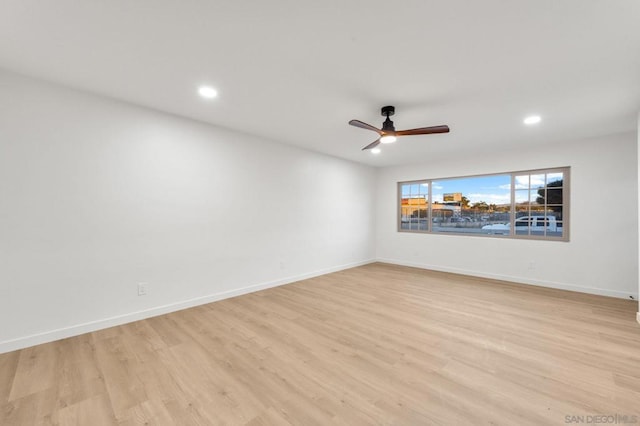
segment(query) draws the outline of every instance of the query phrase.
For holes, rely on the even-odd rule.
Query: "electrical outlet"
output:
[[[138,292],[138,296],[142,296],[147,294],[147,283],[145,282],[140,282],[142,283],[138,283],[138,288],[137,286]]]

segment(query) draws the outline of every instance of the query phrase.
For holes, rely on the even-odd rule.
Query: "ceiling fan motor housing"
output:
[[[386,106],[381,108],[381,115],[386,116],[386,120],[383,122],[382,131],[385,132],[395,132],[395,128],[393,123],[394,122],[389,119],[389,117],[395,114],[395,107],[393,106]]]

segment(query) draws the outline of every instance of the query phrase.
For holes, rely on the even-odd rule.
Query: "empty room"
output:
[[[500,1],[274,1],[270,2],[77,0],[3,0],[0,4],[0,425],[539,425],[640,424],[639,192],[640,62],[640,2],[632,0]]]

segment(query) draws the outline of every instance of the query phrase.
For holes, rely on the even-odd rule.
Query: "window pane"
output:
[[[544,205],[545,203],[545,190],[546,189],[543,188],[539,189],[535,189],[530,191],[530,203],[533,205],[537,204],[538,205]]]
[[[409,209],[407,205],[408,204],[408,200],[404,198],[401,200],[402,204],[401,211],[401,215],[400,228],[404,230],[409,229],[409,217],[410,213]]]
[[[419,209],[417,210],[416,214],[416,218],[418,222],[418,229],[422,231],[426,231],[428,229],[427,224],[427,206],[426,199],[424,199],[424,205],[421,205]]]
[[[563,219],[563,206],[553,205],[551,206],[547,206],[546,211],[548,216],[553,217],[558,221],[562,221]]]
[[[560,238],[564,236],[563,232],[564,230],[562,221],[556,221],[555,224],[551,223],[547,231],[546,236],[549,237]]]
[[[519,175],[515,176],[515,189],[529,189],[529,176],[528,174],[526,175]]]
[[[553,184],[557,182],[562,182],[563,180],[563,175],[562,171],[557,173],[548,173],[547,176],[547,185]],[[562,184],[558,185],[562,187]],[[551,185],[554,186],[556,185]]]
[[[432,186],[432,198],[433,232],[465,233],[470,234],[507,234],[509,229],[504,220],[504,214],[510,211],[511,200],[510,187],[511,179],[510,174],[433,181]]]
[[[530,189],[543,188],[545,187],[545,174],[536,174],[530,176]]]
[[[556,186],[551,186],[552,184],[547,186],[544,196],[544,200],[546,204],[563,204],[563,188]],[[562,181],[557,181],[553,184],[555,184],[562,185]]]

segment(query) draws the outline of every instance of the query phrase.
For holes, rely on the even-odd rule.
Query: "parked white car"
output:
[[[516,219],[515,224],[515,231],[527,231],[529,228],[532,232],[535,231],[543,232],[545,229],[549,232],[561,232],[562,228],[553,216],[526,216]],[[484,230],[493,231],[489,233],[502,234],[510,231],[510,223],[504,224],[496,224],[486,225],[481,228]]]

